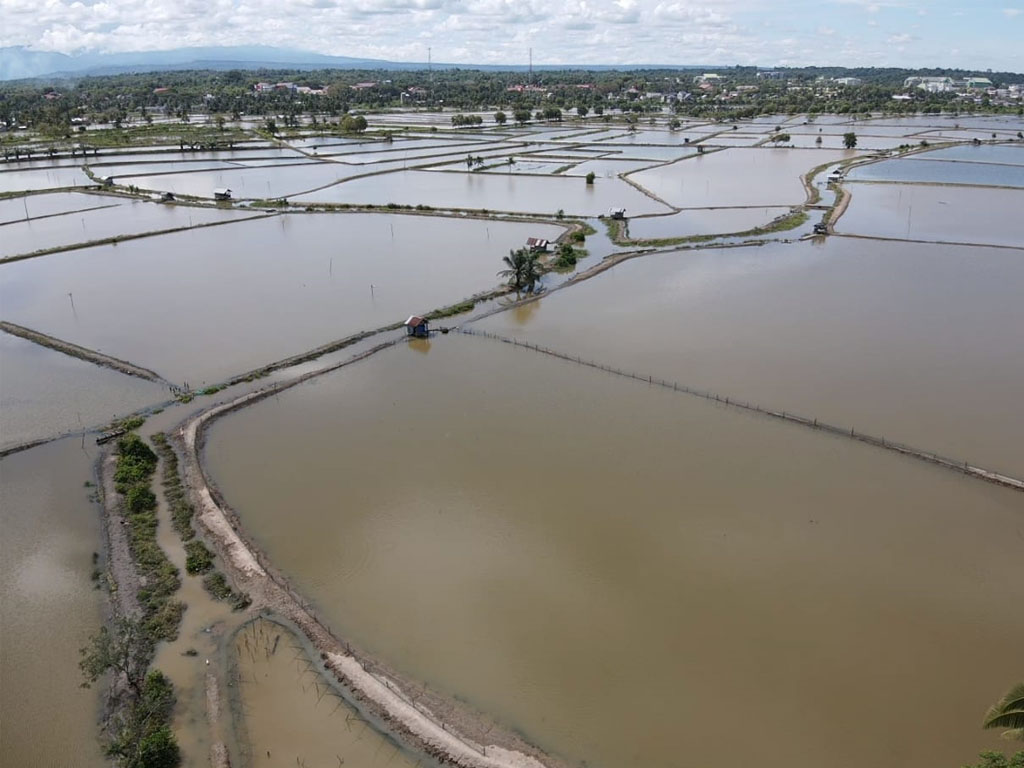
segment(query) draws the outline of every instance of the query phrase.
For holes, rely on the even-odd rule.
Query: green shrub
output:
[[[149,487],[140,484],[132,486],[125,495],[126,505],[130,513],[135,514],[152,511],[156,509],[157,503],[155,495]]]
[[[213,566],[213,555],[201,541],[194,539],[185,544],[186,558],[186,571],[193,575],[208,572]]]

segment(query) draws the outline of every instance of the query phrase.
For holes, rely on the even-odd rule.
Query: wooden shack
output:
[[[429,337],[429,320],[420,316],[413,315],[409,317],[404,324],[407,330],[407,335],[418,338],[425,338]]]
[[[612,219],[620,220],[625,219],[626,209],[622,207],[616,207],[610,209],[609,214]]]
[[[529,237],[526,241],[526,246],[531,252],[540,253],[548,251],[549,243],[548,239],[541,238]]]
[[[232,197],[232,191],[228,188],[216,188],[213,192],[215,200],[230,200]]]

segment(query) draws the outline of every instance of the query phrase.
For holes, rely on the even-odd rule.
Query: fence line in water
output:
[[[933,452],[884,438],[831,424],[815,418],[807,418],[790,412],[773,410],[750,402],[738,400],[709,391],[695,388],[649,375],[643,375],[554,350],[540,345],[472,328],[460,327],[459,331],[464,334],[483,337],[535,351],[563,360],[664,388],[718,402],[725,405],[753,412],[855,440],[957,471],[980,479],[1024,492],[1024,481]]]

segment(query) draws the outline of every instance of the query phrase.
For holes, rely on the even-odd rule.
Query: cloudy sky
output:
[[[340,55],[424,62],[429,45],[435,61],[470,63],[525,63],[531,46],[535,64],[638,63],[681,64],[939,66],[1024,71],[1024,0],[718,0],[351,0],[0,0],[0,46],[19,45],[61,53],[154,50],[188,46],[265,44]]]

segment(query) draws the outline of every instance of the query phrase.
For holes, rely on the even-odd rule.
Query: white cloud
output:
[[[1018,8],[1006,8],[1001,12],[1009,18],[1013,18],[1023,13],[1022,9]]]
[[[19,45],[67,53],[152,50],[186,46],[270,45],[336,55],[425,62],[427,46],[432,46],[434,62],[491,63],[523,62],[533,46],[535,63],[617,63],[805,65],[820,64],[895,66],[963,66],[967,68],[1020,68],[1020,45],[1011,39],[1013,29],[986,31],[985,41],[967,38],[946,12],[944,34],[935,30],[940,14],[930,13],[926,41],[887,28],[888,12],[918,13],[924,0],[831,0],[805,14],[805,4],[781,0],[771,7],[758,0],[0,0],[0,46]],[[859,11],[865,24],[850,24],[850,8]],[[896,48],[912,41],[913,59]],[[1001,9],[1010,18],[1019,14],[1018,8]],[[954,44],[964,52],[951,59]],[[876,28],[886,29],[887,46]],[[899,28],[912,30],[904,20]]]

